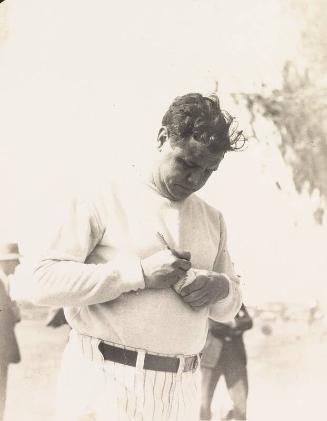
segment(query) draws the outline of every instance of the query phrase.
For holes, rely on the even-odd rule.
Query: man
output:
[[[87,414],[96,414],[98,420],[140,419],[145,420],[177,419],[182,420],[197,419],[199,406],[197,364],[207,333],[208,315],[219,321],[230,321],[237,313],[241,302],[238,279],[234,273],[226,244],[226,228],[222,215],[193,194],[204,185],[212,173],[218,169],[226,151],[238,148],[242,138],[241,133],[231,133],[230,126],[233,118],[220,110],[217,96],[205,97],[199,94],[189,94],[175,99],[164,116],[159,134],[157,159],[146,177],[125,173],[120,179],[109,183],[91,199],[75,200],[65,223],[61,226],[55,239],[35,271],[35,299],[39,304],[65,307],[65,314],[72,331],[64,357],[59,384],[59,419],[76,420]],[[195,280],[178,294],[172,287],[187,275],[192,267]]]
[[[20,319],[19,309],[15,302],[10,299],[9,292],[9,275],[15,272],[15,268],[19,263],[18,245],[15,243],[0,244],[0,338],[0,421],[3,420],[6,398],[6,392],[9,364],[14,363],[18,363],[20,360],[20,353],[14,329],[16,324]]]
[[[59,308],[55,307],[49,309],[48,315],[45,323],[47,327],[57,328],[67,324],[66,318],[65,317],[63,308]]]
[[[246,352],[243,340],[243,333],[247,330],[252,328],[253,322],[246,308],[243,304],[234,321],[224,324],[211,320],[206,344],[201,362],[202,380],[202,397],[200,419],[207,420],[211,419],[211,403],[215,389],[220,377],[224,376],[233,407],[224,419],[229,420],[246,420],[246,412],[248,389],[247,362]]]

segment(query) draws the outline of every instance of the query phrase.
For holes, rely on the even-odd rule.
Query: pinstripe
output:
[[[185,400],[184,393],[184,388],[182,384],[181,391],[182,397],[184,408],[184,414],[186,410]]]
[[[198,386],[197,388],[198,384],[197,386],[196,376],[193,376],[193,382],[195,389],[196,396],[198,393]]]
[[[103,385],[103,389],[106,393],[109,388],[108,389],[109,380],[106,371],[105,364],[102,364],[102,371]],[[104,404],[105,406],[105,401],[104,397],[102,403],[103,407],[101,408],[100,409],[100,415],[102,411],[105,411]]]
[[[119,406],[118,393],[120,393],[120,389],[118,392],[118,386],[119,388],[122,387],[118,384],[117,379],[117,363],[114,362],[114,376],[113,374],[114,379],[114,383],[116,396],[115,397],[117,405],[118,408]]]
[[[128,413],[128,407],[129,401],[128,390],[126,386],[125,385],[126,397],[125,412],[127,415]]]
[[[176,417],[176,421],[178,420],[179,416],[179,412],[180,404],[179,406],[180,401],[179,396],[178,396],[177,403]],[[178,395],[181,394],[179,393],[180,391],[180,384],[178,381]]]
[[[155,371],[153,385],[153,389],[152,387],[153,393],[153,414],[152,419],[156,419],[153,417],[155,416],[156,402],[155,391],[157,376],[157,371]]]
[[[189,378],[188,387],[187,389],[188,393],[186,396],[185,403],[185,410],[187,410],[187,403],[189,402],[193,402],[196,400],[196,396],[194,392],[195,391],[194,386],[194,377],[195,377],[192,373],[191,378]]]
[[[137,408],[138,395],[139,395],[137,388],[137,372],[138,371],[134,370],[133,375],[133,387],[131,391],[130,389],[130,399],[129,412],[131,419],[135,420],[135,415]]]
[[[146,370],[142,369],[137,370],[123,364],[107,361],[100,364],[89,364],[88,360],[97,358],[95,343],[90,344],[84,340],[83,347],[86,358],[75,358],[72,352],[68,356],[70,361],[66,361],[66,365],[74,367],[76,375],[71,376],[72,370],[67,370],[67,376],[62,379],[61,391],[65,391],[64,402],[68,408],[62,408],[67,420],[74,419],[90,410],[89,403],[102,420],[123,421],[150,421],[195,420],[197,415],[199,400],[197,394],[199,389],[198,384],[198,373],[184,373],[180,376],[174,373]],[[70,400],[73,395],[74,389],[80,391],[81,398],[75,404],[74,399]],[[81,382],[80,374],[84,371],[87,373],[85,378],[91,381]],[[67,384],[75,385],[71,390],[67,390]],[[87,349],[93,346],[92,350]]]
[[[172,372],[172,374],[173,391],[172,394],[171,403],[169,412],[168,417],[170,417],[172,410],[174,402],[176,386],[177,382],[176,377],[175,378]]]
[[[91,351],[91,359],[93,362],[94,358],[94,353],[92,343],[90,347]]]
[[[139,394],[138,393],[136,385],[137,375],[139,373],[135,372],[134,375],[134,388],[135,402],[135,406],[133,416],[134,420],[136,417],[137,406]]]
[[[114,383],[116,384],[117,383],[116,374],[116,367],[117,363],[114,362],[113,364],[114,370],[113,369],[114,373],[114,377],[113,375],[114,379]]]
[[[166,384],[166,372],[164,372],[164,381],[162,390],[161,394],[162,410],[162,416],[163,418],[165,406],[163,398],[165,386]]]
[[[173,373],[171,373],[171,377],[172,375],[170,386],[169,393],[168,397],[169,395],[169,407],[170,409],[171,399],[171,392],[173,385]]]
[[[163,419],[163,415],[165,411],[165,399],[167,395],[164,395],[165,391],[166,379],[166,372],[157,372],[156,382],[155,389],[155,393],[156,407],[154,415],[154,419],[157,420],[161,420]]]
[[[126,379],[126,367],[125,365],[123,370],[124,374],[124,385],[126,396],[125,413],[128,414],[128,409],[129,397],[127,384]]]
[[[81,337],[81,341],[82,351],[83,355],[85,355],[84,344],[84,339],[82,335]]]
[[[171,395],[173,384],[173,373],[171,373],[172,378],[171,379],[170,386],[168,394],[168,414],[166,415],[170,416],[171,401],[172,399],[171,400]]]
[[[155,411],[155,378],[157,374],[157,372],[151,370],[151,381],[152,393],[152,397],[150,398],[152,401],[149,406],[148,412],[149,414],[151,413],[153,414],[151,419],[153,419]],[[151,411],[150,413],[150,409],[151,407]],[[149,396],[151,396],[150,393]]]
[[[143,396],[144,396],[143,400],[142,417],[142,421],[143,421],[143,416],[145,409],[146,394],[145,391],[146,380],[147,374],[147,370],[144,370],[144,374],[143,391]]]
[[[188,401],[190,405],[191,404],[193,396],[189,393],[190,391],[190,380],[188,375],[186,379],[185,378],[185,383],[186,384],[182,385],[181,393],[182,397],[182,401],[181,403],[183,407],[182,414],[184,418],[183,418],[184,420],[186,416],[189,412],[189,409],[186,404]]]

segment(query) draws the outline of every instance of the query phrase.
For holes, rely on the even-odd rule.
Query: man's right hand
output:
[[[143,271],[146,288],[153,288],[158,289],[169,288],[185,276],[187,271],[191,268],[191,264],[190,260],[191,256],[189,252],[182,250],[170,250],[166,249],[158,252],[146,258],[141,260],[141,264]]]

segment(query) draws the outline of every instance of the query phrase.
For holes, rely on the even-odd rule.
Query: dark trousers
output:
[[[237,340],[223,341],[222,347],[216,361],[206,357],[205,353],[201,364],[202,380],[202,391],[201,414],[201,420],[211,419],[211,404],[215,389],[220,377],[224,376],[230,397],[233,403],[233,409],[226,419],[242,420],[246,420],[246,410],[248,391],[248,382],[245,347],[241,338],[237,338]],[[207,354],[212,356],[212,350]]]
[[[8,364],[1,364],[0,362],[0,421],[2,421],[5,407],[6,395],[7,380],[8,374]]]

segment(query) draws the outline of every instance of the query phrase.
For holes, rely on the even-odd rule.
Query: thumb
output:
[[[177,257],[181,259],[190,260],[191,258],[191,253],[187,251],[180,249],[171,249],[172,253]]]

